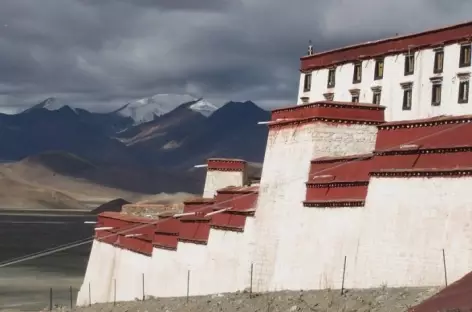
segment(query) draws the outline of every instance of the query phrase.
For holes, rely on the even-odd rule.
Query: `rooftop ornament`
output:
[[[308,56],[310,56],[314,54],[314,50],[313,47],[312,42],[313,41],[309,40],[308,52]]]

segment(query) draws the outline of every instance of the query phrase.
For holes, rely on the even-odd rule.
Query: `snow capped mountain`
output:
[[[189,104],[188,108],[208,117],[210,115],[219,108],[219,107],[201,98],[196,98],[190,95],[184,94],[158,94],[151,97],[138,100],[127,104],[114,112],[122,116],[130,117],[134,120],[135,124],[139,124],[151,121],[157,116],[160,116],[170,112],[179,106],[185,104]]]
[[[77,113],[75,109],[66,104],[62,101],[60,101],[56,98],[55,97],[51,97],[23,111],[23,113],[26,113],[33,110],[42,109],[46,109],[50,111],[55,111],[60,109],[64,107],[68,107],[69,108],[76,113]]]
[[[151,97],[140,99],[129,103],[113,111],[100,114],[107,114],[124,117],[130,117],[134,122],[134,126],[151,121],[155,118],[168,113],[180,106],[184,106],[207,117],[224,105],[215,105],[202,98],[197,98],[187,94],[157,94]],[[32,111],[45,109],[51,111],[55,111],[63,109],[68,109],[77,114],[82,110],[88,111],[82,108],[69,105],[64,101],[55,97],[51,97],[23,111],[22,113],[28,113]]]

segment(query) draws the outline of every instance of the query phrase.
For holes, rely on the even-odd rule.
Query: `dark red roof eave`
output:
[[[398,53],[407,52],[409,48],[413,50],[423,48],[439,46],[456,42],[469,41],[472,35],[472,22],[468,22],[450,26],[402,36],[398,36],[380,40],[358,44],[323,52],[308,56],[304,56],[300,58],[301,64],[301,71],[305,71],[333,66],[339,64],[351,62],[357,59],[369,59]]]

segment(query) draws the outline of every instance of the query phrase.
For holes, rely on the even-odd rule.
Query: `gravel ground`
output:
[[[381,289],[346,291],[342,297],[339,290],[332,290],[297,292],[282,292],[250,296],[246,293],[222,294],[218,295],[189,298],[189,302],[184,298],[149,299],[145,301],[125,302],[114,304],[96,304],[89,307],[77,308],[73,310],[79,312],[149,312],[153,311],[166,312],[254,312],[258,311],[265,312],[325,311],[330,312],[338,311],[349,312],[361,312],[365,311],[388,312],[406,311],[410,307],[424,300],[439,290],[438,288],[383,288]],[[69,311],[69,309],[57,307],[54,311]],[[46,307],[45,311],[50,310]]]

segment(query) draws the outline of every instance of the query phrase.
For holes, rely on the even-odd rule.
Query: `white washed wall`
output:
[[[307,268],[313,265],[314,260],[310,257],[318,252],[314,247],[312,251],[302,251],[312,242],[316,245],[321,246],[324,235],[313,227],[310,233],[311,224],[319,224],[319,214],[311,208],[305,208],[302,203],[305,198],[306,190],[305,182],[307,181],[311,159],[323,156],[339,156],[370,152],[374,147],[377,128],[371,126],[349,125],[328,125],[321,123],[315,123],[279,130],[271,130],[269,134],[260,186],[256,216],[256,239],[254,265],[255,273],[254,278],[256,291],[268,291],[284,289],[317,288],[334,282],[334,277],[323,277],[302,273],[307,269],[313,272],[322,271],[326,264],[323,259],[319,262],[320,267]],[[336,272],[340,269],[337,262],[342,259],[329,259],[333,261],[332,272]],[[341,226],[347,221],[343,219],[337,224],[325,224],[325,226]],[[340,241],[343,237],[333,237],[332,241]],[[300,246],[295,242],[301,238]],[[299,257],[299,253],[308,257]],[[320,252],[317,257],[324,257]],[[295,272],[293,276],[290,271]]]
[[[415,53],[415,70],[413,75],[404,76],[404,54],[389,56],[385,58],[384,75],[382,80],[374,80],[375,59],[367,60],[362,62],[362,82],[357,84],[352,83],[354,67],[352,63],[341,65],[336,68],[336,83],[335,88],[327,89],[328,69],[316,70],[312,72],[312,78],[311,91],[307,92],[303,91],[304,74],[301,74],[298,97],[298,104],[302,103],[299,97],[308,96],[311,102],[325,100],[323,93],[334,92],[334,101],[351,101],[350,89],[360,89],[360,102],[372,103],[373,97],[372,87],[382,86],[382,94],[381,105],[386,106],[385,117],[387,121],[406,120],[418,118],[425,118],[444,114],[451,115],[472,114],[472,97],[467,104],[458,104],[459,82],[458,73],[470,73],[472,67],[459,68],[460,44],[452,44],[444,47],[444,70],[442,74],[433,74],[435,52],[431,49],[426,49]],[[443,77],[442,88],[442,100],[440,106],[431,106],[432,86],[430,79],[434,77]],[[405,82],[413,82],[413,92],[412,109],[408,111],[402,111],[403,91],[400,84]]]
[[[189,294],[193,296],[230,292],[242,291],[250,287],[250,275],[254,242],[254,218],[247,217],[244,233],[211,229],[208,245],[199,245],[191,243],[179,243],[177,252],[154,248],[152,258],[94,240],[84,281],[77,298],[77,305],[89,305],[89,293],[88,288],[90,282],[92,303],[105,302],[112,302],[114,298],[114,287],[116,279],[116,301],[131,301],[142,298],[143,292],[143,273],[144,275],[144,295],[156,297],[175,297],[186,296],[188,275],[190,269],[190,283]]]
[[[205,198],[213,198],[216,194],[216,190],[224,188],[230,186],[237,186],[235,187],[243,186],[244,182],[244,172],[240,171],[221,171],[213,170],[211,171],[207,171],[204,189],[203,196]]]
[[[254,218],[247,218],[246,222],[245,231],[241,233],[211,229],[208,245],[198,245],[190,243],[179,243],[177,252],[158,249],[154,249],[153,255],[152,276],[152,283],[149,287],[150,293],[157,297],[173,297],[186,296],[188,272],[190,269],[190,285],[189,294],[192,296],[241,291],[249,287],[250,283],[250,273],[254,233]]]
[[[457,280],[472,270],[472,199],[470,192],[472,185],[472,177],[455,178],[371,178],[366,202],[365,213],[361,219],[359,246],[357,257],[348,260],[347,272],[351,272],[349,283],[357,288],[365,288],[386,285],[390,287],[444,285],[444,275],[442,249],[445,249],[448,280],[449,284]]]
[[[90,286],[90,296],[92,304],[103,302],[111,302],[114,300],[115,286],[114,280],[116,280],[116,297],[118,301],[131,301],[137,298],[142,298],[142,273],[146,273],[152,257],[149,257],[94,240],[91,251],[83,283],[79,291],[76,302],[80,306],[87,305],[90,303],[89,296],[89,284]]]

